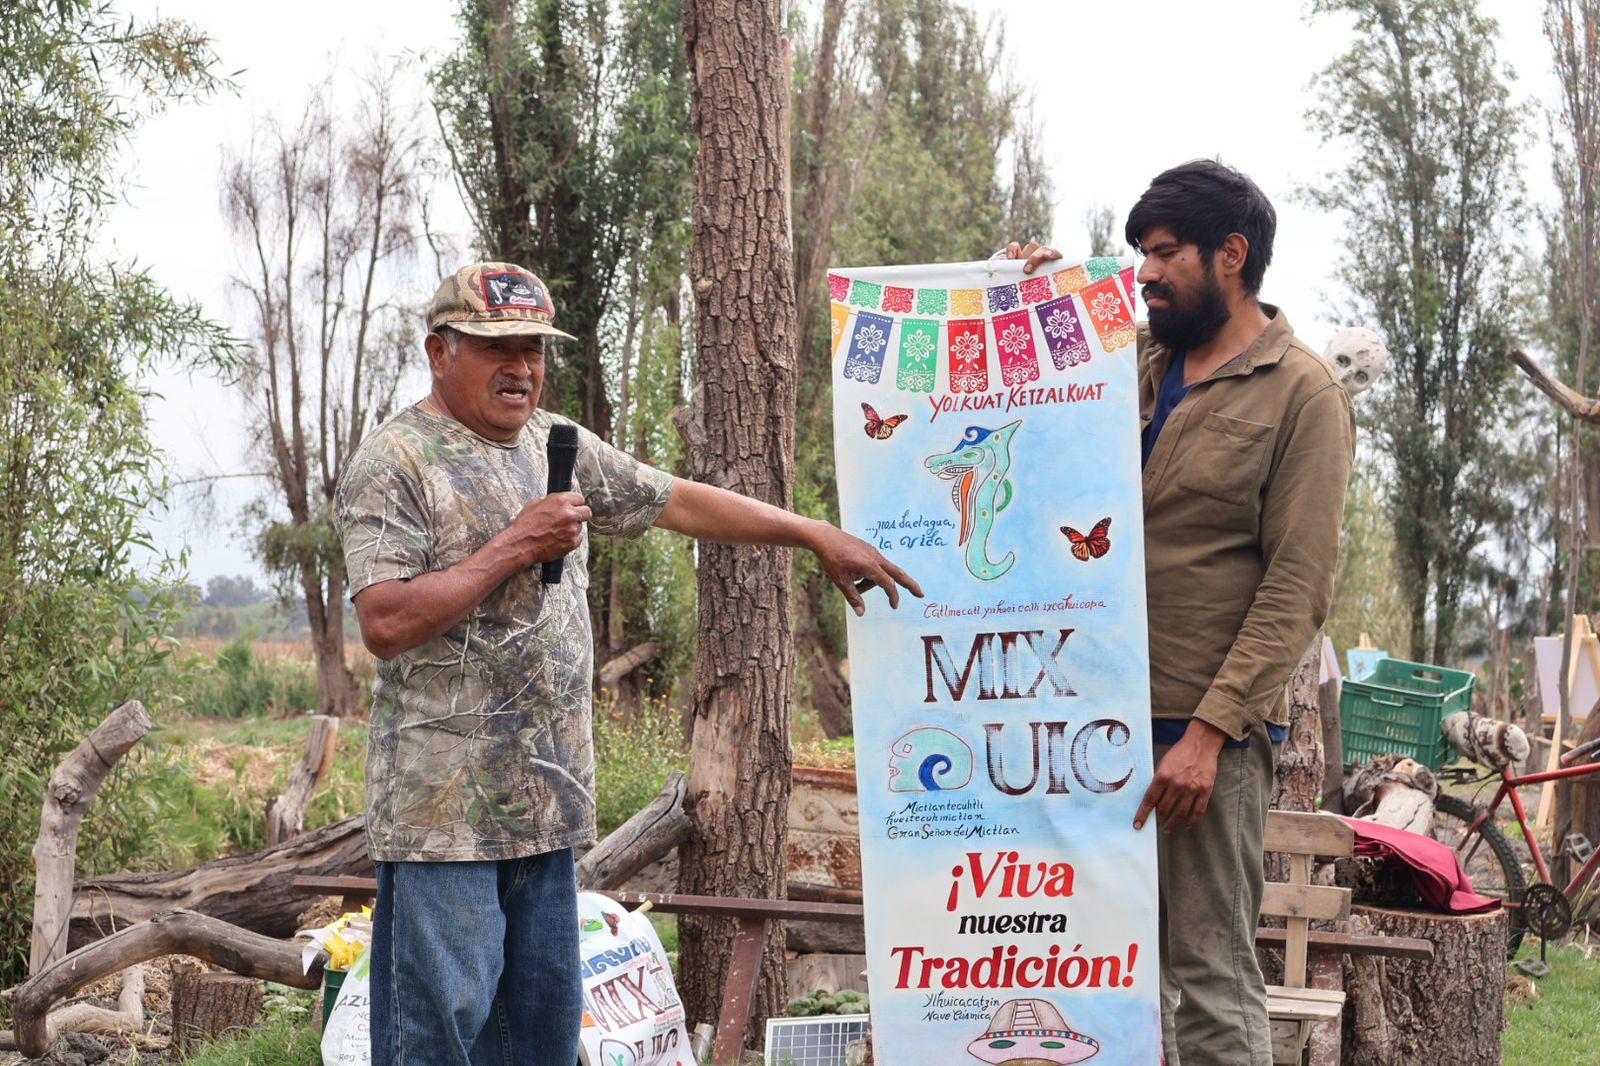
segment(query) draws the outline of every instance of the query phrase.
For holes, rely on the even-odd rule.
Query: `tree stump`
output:
[[[1412,1063],[1439,1064],[1500,1063],[1504,1009],[1506,912],[1502,910],[1473,915],[1456,915],[1420,910],[1402,910],[1356,905],[1348,923],[1352,933],[1426,938],[1436,946],[1433,960],[1428,962],[1373,956],[1345,957],[1344,982],[1348,998],[1344,1015],[1342,1066],[1400,1066]]]
[[[311,716],[305,755],[291,772],[285,791],[268,802],[265,818],[265,842],[270,847],[284,842],[302,831],[305,813],[319,783],[331,764],[337,749],[338,718],[325,715]]]
[[[263,995],[259,981],[230,973],[205,973],[186,968],[174,972],[171,989],[172,1031],[173,1047],[180,1053],[187,1053],[232,1029],[249,1030],[255,1027],[260,1017]]]

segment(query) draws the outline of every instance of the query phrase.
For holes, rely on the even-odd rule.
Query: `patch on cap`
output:
[[[553,315],[553,308],[541,282],[530,274],[509,271],[500,273],[486,273],[481,276],[482,292],[486,310],[499,310],[507,308],[530,308]]]
[[[555,311],[553,298],[548,287],[530,271],[514,263],[488,262],[463,267],[441,282],[427,311],[428,330],[449,326],[463,333],[486,337],[534,334],[576,339],[552,325]]]

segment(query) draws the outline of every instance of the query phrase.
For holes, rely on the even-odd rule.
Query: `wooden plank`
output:
[[[1279,917],[1333,920],[1348,917],[1350,910],[1350,889],[1330,886],[1266,883],[1261,914]]]
[[[1345,995],[1342,991],[1316,989],[1289,989],[1294,995],[1288,997],[1277,994],[1269,987],[1268,998],[1268,1014],[1275,1019],[1300,1020],[1318,1020],[1341,1017]],[[1297,993],[1311,991],[1326,993],[1337,998],[1328,1000],[1303,999]]]
[[[1325,813],[1303,813],[1269,810],[1265,836],[1265,851],[1331,856],[1347,856],[1353,853],[1354,831],[1336,815]]]
[[[1286,940],[1284,985],[1301,989],[1306,986],[1307,966],[1307,936],[1309,925],[1307,918],[1291,917],[1286,921]],[[1310,855],[1295,854],[1290,856],[1290,882],[1297,886],[1309,885]]]
[[[1309,1034],[1310,1025],[1297,1020],[1272,1018],[1270,1022],[1270,1028],[1272,1051],[1272,1060],[1275,1066],[1297,1066],[1301,1061],[1301,1054]]]
[[[1355,956],[1385,956],[1431,962],[1434,956],[1434,945],[1426,939],[1410,937],[1371,936],[1310,930],[1307,935],[1308,953],[1313,956],[1340,954]],[[1258,928],[1256,945],[1278,950],[1283,949],[1287,931],[1281,928]]]
[[[355,894],[364,892],[370,896],[376,896],[377,881],[373,878],[346,876],[297,876],[292,880],[293,889],[308,894],[331,895],[342,895]]]

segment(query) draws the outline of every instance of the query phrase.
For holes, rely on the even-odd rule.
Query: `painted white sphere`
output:
[[[1337,333],[1329,343],[1324,356],[1348,393],[1353,397],[1370,387],[1384,371],[1390,359],[1388,350],[1382,337],[1370,329],[1352,326]]]

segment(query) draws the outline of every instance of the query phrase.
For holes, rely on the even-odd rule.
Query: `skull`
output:
[[[1329,343],[1324,357],[1330,363],[1344,388],[1352,397],[1369,388],[1383,372],[1389,361],[1389,354],[1383,339],[1372,330],[1352,326],[1337,333]]]

